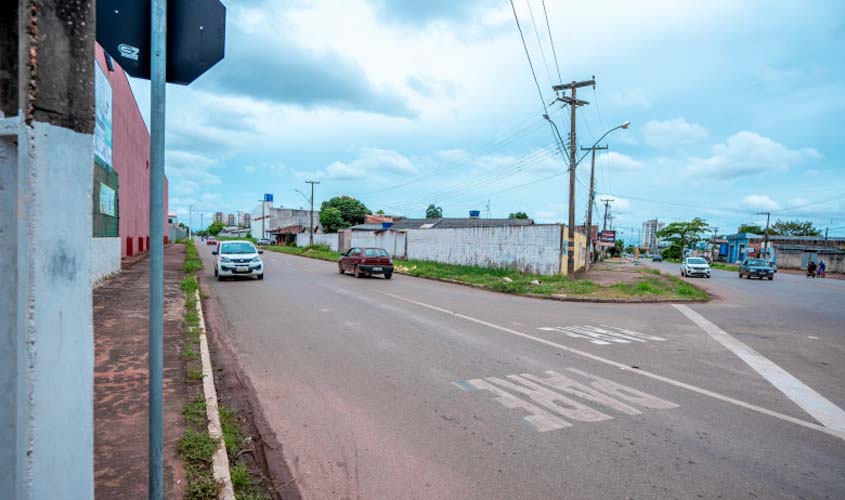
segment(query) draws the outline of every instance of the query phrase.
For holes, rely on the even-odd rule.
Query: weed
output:
[[[192,367],[187,370],[187,376],[188,380],[195,381],[203,381],[204,375],[202,369],[198,367]]]
[[[198,287],[198,282],[195,276],[191,274],[184,278],[180,284],[181,289],[187,292],[188,296],[193,296]]]
[[[190,425],[203,425],[206,421],[206,403],[204,399],[200,394],[195,399],[190,402],[182,406],[182,415],[186,423]]]
[[[182,355],[187,359],[191,360],[199,358],[200,355],[201,354],[194,350],[190,342],[186,342],[183,350]]]
[[[186,312],[185,317],[186,323],[190,326],[197,326],[199,323],[199,317],[198,313],[194,310]]]
[[[224,441],[227,449],[227,453],[233,458],[240,449],[242,441],[242,437],[239,424],[239,416],[237,411],[222,404],[218,407]]]
[[[237,497],[239,493],[251,493],[252,489],[252,480],[245,464],[241,462],[230,468],[230,473],[233,486]]]
[[[213,439],[207,432],[199,432],[189,428],[185,432],[179,443],[179,449],[180,453],[185,460],[189,461],[210,463],[213,455],[217,448],[217,440]]]
[[[186,494],[186,498],[190,500],[216,500],[222,485],[214,479],[211,469],[205,464],[200,465],[189,463],[186,468],[187,489]]]

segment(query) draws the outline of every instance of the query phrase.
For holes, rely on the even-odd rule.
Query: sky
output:
[[[559,153],[553,131],[542,115],[548,113],[568,142],[571,113],[556,102],[552,84],[595,78],[597,86],[580,88],[576,97],[590,102],[576,112],[576,146],[589,148],[606,131],[628,120],[631,128],[612,131],[602,143],[610,148],[597,154],[594,223],[602,221],[605,198],[612,198],[613,225],[631,242],[644,221],[655,217],[668,223],[701,217],[727,235],[744,223],[765,224],[764,210],[774,219],[807,219],[837,235],[845,235],[845,56],[845,3],[837,1],[774,2],[698,1],[613,1],[513,0],[536,78],[536,85],[509,0],[290,0],[228,0],[226,58],[189,86],[167,85],[166,172],[170,182],[170,209],[187,222],[189,204],[205,214],[253,210],[264,193],[274,193],[276,206],[306,207],[307,180],[317,180],[315,205],[335,195],[354,195],[373,211],[422,218],[429,203],[442,207],[444,217],[464,217],[473,209],[497,218],[522,210],[539,223],[566,222],[568,215],[568,157]],[[585,221],[591,158],[586,156],[577,168],[575,221]],[[132,79],[132,87],[149,124],[149,82]]]

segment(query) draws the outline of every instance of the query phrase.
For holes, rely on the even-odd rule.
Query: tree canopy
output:
[[[700,218],[695,218],[691,221],[685,222],[674,222],[667,225],[662,229],[657,232],[657,236],[670,242],[681,250],[681,256],[683,256],[683,250],[701,240],[703,234],[709,231],[710,229],[706,221]]]
[[[367,207],[360,201],[350,196],[338,196],[325,201],[321,204],[320,217],[320,223],[327,232],[336,232],[340,229],[363,223],[366,216],[371,213]],[[326,213],[327,209],[335,209],[337,213],[333,211]]]
[[[224,227],[224,225],[222,221],[214,221],[208,226],[207,233],[208,234],[215,236],[219,234]]]
[[[523,212],[519,211],[521,212],[510,213],[508,217],[508,219],[529,219],[527,213]]]
[[[442,212],[442,208],[434,205],[435,204],[430,204],[426,210],[426,218],[433,219],[438,219],[443,217]]]
[[[820,230],[816,229],[811,221],[801,221],[797,219],[793,221],[788,220],[784,221],[779,219],[772,225],[771,229],[774,230],[774,234],[789,236],[819,236],[822,234]]]
[[[738,233],[763,234],[764,230],[761,225],[743,224],[738,228]]]

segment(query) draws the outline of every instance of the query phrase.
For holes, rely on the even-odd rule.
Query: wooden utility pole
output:
[[[314,223],[313,219],[314,211],[314,185],[321,183],[318,181],[305,181],[311,185],[310,208],[310,214],[309,241],[309,245],[313,245]]]
[[[768,246],[769,234],[769,230],[770,218],[771,212],[758,212],[757,215],[767,215],[766,228],[764,232],[764,243],[763,248],[765,251],[766,259],[769,260],[769,250]]]
[[[578,82],[574,81],[566,84],[554,85],[553,90],[557,92],[571,90],[571,96],[561,96],[556,99],[570,106],[570,114],[569,175],[570,179],[569,194],[569,211],[568,230],[567,253],[567,273],[570,277],[574,272],[575,262],[574,258],[575,208],[575,184],[576,178],[575,174],[576,162],[576,114],[578,106],[588,105],[590,102],[577,99],[576,94],[577,88],[586,87],[590,86],[595,87],[595,79]]]
[[[581,148],[582,151],[591,150],[592,158],[591,160],[590,189],[588,201],[587,217],[585,229],[588,239],[588,249],[589,257],[586,262],[586,270],[589,270],[589,266],[592,259],[593,254],[592,219],[592,210],[594,202],[595,190],[595,162],[596,150],[607,150],[609,146],[594,146],[590,148]]]

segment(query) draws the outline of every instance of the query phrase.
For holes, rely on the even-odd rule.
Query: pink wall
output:
[[[112,147],[113,167],[119,175],[119,232],[121,240],[121,255],[126,256],[139,250],[148,251],[149,221],[149,173],[150,137],[125,73],[114,59],[114,71],[109,71],[102,48],[97,44],[96,51],[96,60],[109,79],[112,90]],[[169,186],[165,177],[165,198],[164,214],[166,227],[168,210]],[[131,244],[127,243],[127,238],[131,238]]]

